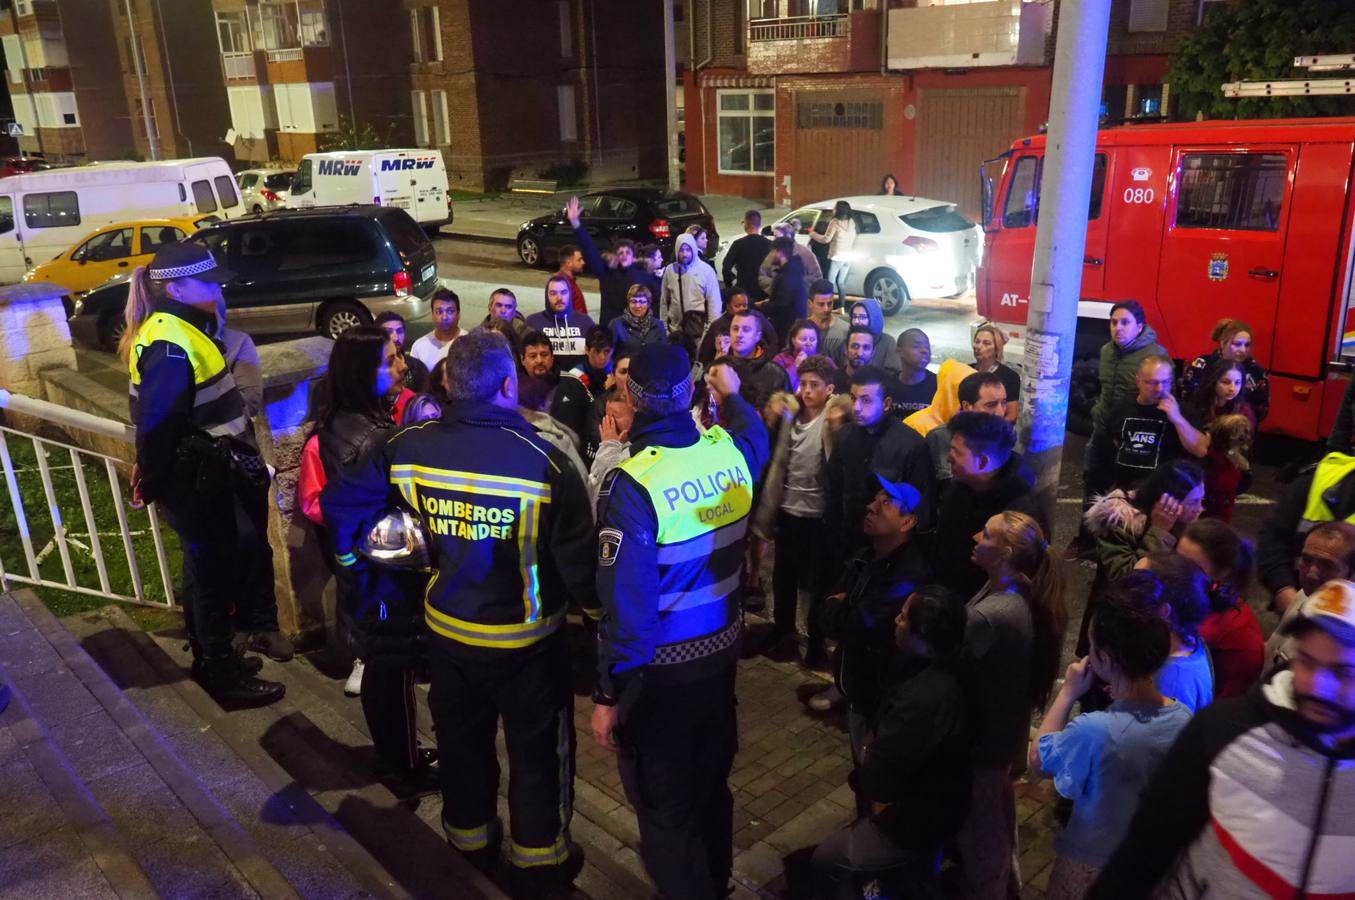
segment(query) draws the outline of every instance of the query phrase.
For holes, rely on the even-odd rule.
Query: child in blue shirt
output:
[[[1211,703],[1214,697],[1214,676],[1208,650],[1198,628],[1209,614],[1208,579],[1201,568],[1191,559],[1171,551],[1155,551],[1137,562],[1135,570],[1146,570],[1157,576],[1163,590],[1155,611],[1166,620],[1171,631],[1172,646],[1167,661],[1157,675],[1157,686],[1161,693],[1182,703],[1192,715]]]
[[[1057,858],[1046,893],[1048,900],[1081,899],[1127,831],[1142,789],[1191,715],[1182,704],[1161,694],[1154,678],[1167,659],[1171,644],[1170,628],[1161,617],[1144,609],[1134,590],[1115,583],[1098,602],[1090,630],[1090,655],[1069,665],[1062,688],[1048,710],[1028,756],[1032,775],[1051,777],[1059,794],[1074,801],[1071,819],[1056,840]],[[1098,677],[1105,681],[1112,701],[1108,708],[1070,718],[1073,706]],[[1132,574],[1125,581],[1156,580],[1154,576]]]

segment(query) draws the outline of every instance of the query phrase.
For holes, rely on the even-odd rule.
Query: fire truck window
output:
[[[1009,188],[1003,213],[1003,227],[1011,229],[1028,227],[1036,223],[1038,215],[1040,171],[1039,158],[1027,156],[1018,160],[1009,184]]]
[[[1176,227],[1225,230],[1278,231],[1288,172],[1287,155],[1271,153],[1226,153],[1221,154],[1193,154],[1184,156],[1181,162],[1176,220]]]
[[[1105,154],[1097,154],[1095,158],[1092,184],[1090,194],[1088,219],[1093,220],[1098,219],[1100,215],[1104,193],[1107,167],[1107,158]]]

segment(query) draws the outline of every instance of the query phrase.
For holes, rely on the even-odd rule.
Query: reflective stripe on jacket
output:
[[[236,387],[219,345],[195,326],[176,315],[163,310],[156,310],[139,328],[129,359],[130,393],[134,419],[143,376],[139,364],[142,355],[153,343],[164,341],[182,350],[192,370],[194,386],[192,417],[192,428],[214,437],[243,437],[249,430],[250,424],[243,398]]]
[[[1324,457],[1317,466],[1313,476],[1299,528],[1300,534],[1306,534],[1318,525],[1336,519],[1326,495],[1337,488],[1346,477],[1355,471],[1355,456],[1334,452]],[[1344,520],[1355,525],[1355,511]]]

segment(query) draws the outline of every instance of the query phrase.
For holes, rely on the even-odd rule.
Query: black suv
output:
[[[394,310],[410,321],[429,314],[431,295],[439,286],[434,248],[422,229],[404,210],[370,205],[271,211],[218,223],[185,238],[206,245],[220,264],[236,273],[237,279],[224,287],[230,325],[252,335],[313,330],[333,338],[354,325],[370,323],[381,311]],[[73,335],[87,342],[113,348],[124,330],[123,311],[129,291],[125,275],[92,289],[77,305],[71,324]]]
[[[713,256],[719,246],[714,219],[698,198],[688,193],[639,188],[619,189],[581,194],[580,225],[587,230],[601,250],[608,250],[620,239],[629,238],[639,246],[652,242],[661,248],[665,259],[671,260],[675,238],[693,224],[700,225],[709,233],[707,254]],[[523,224],[516,239],[519,258],[529,266],[558,266],[560,250],[564,245],[577,242],[562,208],[557,212],[537,217]]]

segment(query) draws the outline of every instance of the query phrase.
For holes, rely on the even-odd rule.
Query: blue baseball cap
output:
[[[889,479],[882,473],[877,472],[876,477],[882,489],[897,503],[901,506],[904,512],[913,513],[921,503],[921,494],[917,489],[907,482],[896,482]]]

